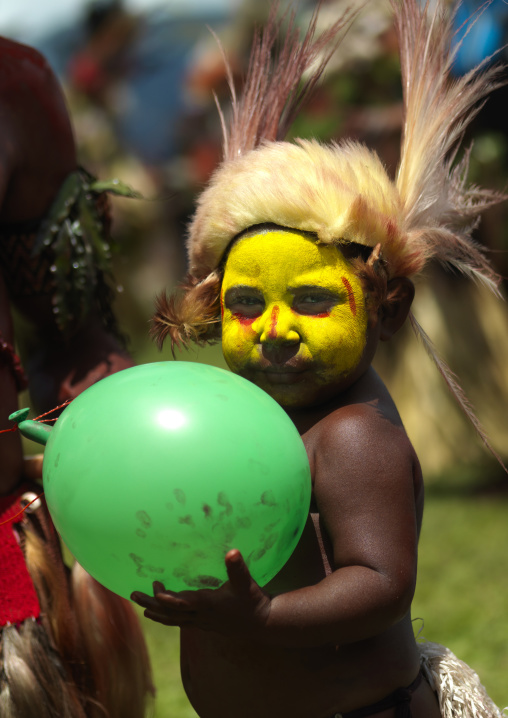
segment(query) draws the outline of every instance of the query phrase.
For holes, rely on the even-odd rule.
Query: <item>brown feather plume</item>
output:
[[[400,162],[396,182],[401,198],[409,241],[417,247],[427,259],[433,258],[485,284],[495,292],[499,280],[480,248],[470,237],[481,213],[488,207],[505,199],[504,195],[467,184],[469,152],[465,152],[462,161],[453,166],[466,128],[478,113],[490,92],[503,84],[501,66],[487,66],[489,58],[462,77],[453,78],[451,70],[460,44],[452,48],[454,12],[447,12],[443,2],[438,2],[432,14],[427,1],[423,7],[415,0],[391,0],[399,37],[405,115]],[[470,21],[471,26],[489,3],[485,3]]]
[[[155,313],[151,321],[150,333],[160,350],[169,336],[173,355],[175,347],[183,347],[187,348],[190,341],[200,344],[217,339],[220,335],[220,292],[221,276],[220,271],[216,270],[199,282],[192,274],[187,276],[180,286],[178,291],[169,296],[164,291],[156,297],[155,306]]]
[[[451,69],[461,43],[452,48],[454,11],[448,12],[443,2],[437,2],[434,11],[430,12],[428,0],[423,7],[415,0],[391,0],[395,15],[399,39],[405,115],[400,162],[396,182],[401,198],[409,241],[428,259],[435,259],[448,268],[452,268],[485,285],[497,295],[500,278],[488,261],[482,249],[472,238],[472,232],[478,224],[481,213],[490,206],[506,199],[505,195],[476,187],[467,181],[470,150],[465,151],[461,162],[455,163],[466,129],[483,106],[489,93],[507,82],[502,78],[503,66],[488,66],[491,57],[461,77],[453,78]],[[410,320],[413,330],[440,372],[453,396],[487,448],[505,468],[500,458],[491,445],[467,398],[450,369],[439,356],[426,333],[411,313]],[[483,4],[469,22],[471,28],[491,0]]]
[[[272,5],[267,23],[262,32],[257,32],[254,37],[245,85],[241,98],[237,98],[229,66],[226,60],[232,104],[232,112],[228,130],[221,112],[224,141],[224,160],[232,160],[250,150],[254,149],[264,141],[274,141],[284,139],[300,108],[315,87],[323,72],[327,63],[357,12],[349,9],[332,25],[315,39],[316,26],[321,2],[319,2],[310,22],[305,37],[301,41],[299,32],[295,25],[295,12],[289,15],[287,27],[284,31],[284,38],[275,60],[273,56],[285,16],[277,20],[278,2]],[[302,76],[317,62],[317,66],[301,86]]]

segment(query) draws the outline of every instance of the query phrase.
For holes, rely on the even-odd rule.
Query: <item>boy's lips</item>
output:
[[[273,364],[269,363],[262,363],[251,366],[251,370],[257,374],[261,374],[266,379],[268,383],[273,385],[278,384],[291,384],[298,383],[309,370],[311,366],[307,363],[300,362],[296,363]]]

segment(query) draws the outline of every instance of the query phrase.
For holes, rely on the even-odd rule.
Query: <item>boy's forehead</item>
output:
[[[336,269],[344,267],[348,262],[336,246],[319,244],[308,234],[297,230],[271,229],[248,234],[239,238],[230,251],[225,267],[227,272],[233,272],[249,278],[256,278],[263,274],[275,272],[279,275],[296,273],[300,274],[311,273],[317,270]]]

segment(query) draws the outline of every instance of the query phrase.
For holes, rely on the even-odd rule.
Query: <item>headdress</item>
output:
[[[352,21],[349,12],[322,36],[314,40],[317,10],[301,43],[292,22],[276,62],[270,57],[279,28],[273,9],[263,34],[255,39],[243,96],[237,99],[231,79],[232,107],[229,126],[221,113],[224,141],[223,160],[200,197],[188,234],[189,274],[179,296],[159,297],[152,331],[161,345],[168,334],[173,344],[191,338],[200,343],[218,336],[220,265],[232,240],[249,227],[267,223],[313,232],[318,242],[340,244],[351,242],[378,249],[388,278],[417,276],[432,258],[497,290],[498,277],[471,236],[483,209],[503,199],[501,195],[467,184],[468,152],[455,164],[465,130],[489,93],[500,84],[501,69],[483,64],[459,78],[452,78],[451,70],[458,48],[452,49],[452,17],[439,0],[432,12],[414,0],[391,0],[399,39],[404,105],[404,120],[400,162],[395,180],[391,179],[375,152],[357,142],[346,141],[324,145],[312,140],[282,141],[303,99],[322,73],[330,52],[298,93],[300,79],[319,53],[331,43],[337,43],[344,28]],[[411,315],[412,326],[425,345],[460,404],[484,440],[488,443],[473,413],[448,368],[440,361],[425,333]]]

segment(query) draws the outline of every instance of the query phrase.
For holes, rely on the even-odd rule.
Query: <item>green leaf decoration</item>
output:
[[[118,336],[115,319],[110,307],[114,293],[111,288],[112,280],[110,268],[112,243],[104,228],[104,217],[100,210],[99,195],[108,192],[127,197],[142,198],[139,194],[117,179],[102,181],[96,181],[85,169],[80,168],[66,178],[36,238],[32,255],[36,256],[46,249],[50,249],[54,257],[51,269],[54,283],[53,308],[57,324],[62,331],[69,332],[96,307],[107,328]]]
[[[113,179],[109,180],[99,180],[95,181],[90,185],[90,189],[94,192],[100,193],[101,192],[109,192],[116,195],[138,199],[143,199],[143,195],[118,179]]]

